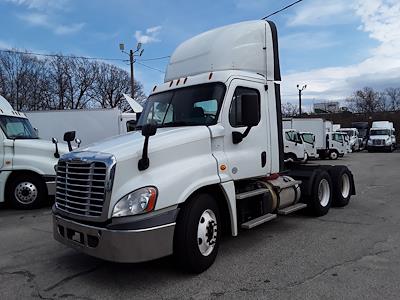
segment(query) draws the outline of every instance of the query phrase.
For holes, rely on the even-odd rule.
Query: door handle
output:
[[[266,164],[266,151],[263,151],[261,154],[261,162],[262,168],[264,168]]]

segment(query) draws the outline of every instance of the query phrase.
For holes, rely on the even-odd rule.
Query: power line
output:
[[[166,59],[171,57],[169,56],[164,56],[160,57],[145,59],[140,59],[141,62],[148,61],[161,60]]]
[[[276,11],[262,18],[262,20],[265,20],[270,17],[291,7],[303,1],[304,0],[298,0],[284,7],[283,8]]]
[[[145,67],[149,69],[151,69],[159,72],[164,74],[165,72],[159,69],[149,66],[138,61],[136,61],[136,63]]]
[[[118,61],[125,62],[130,60],[118,58],[95,57],[79,56],[72,55],[54,54],[39,53],[35,52],[27,51],[23,51],[11,49],[0,49],[0,52],[7,53],[12,53],[30,55],[48,57],[59,57],[77,59],[97,60],[112,61]],[[165,59],[171,57],[169,56],[161,56],[163,57],[158,57],[139,60],[142,61],[151,61]]]

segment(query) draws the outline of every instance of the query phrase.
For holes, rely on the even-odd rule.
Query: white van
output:
[[[14,207],[20,209],[30,209],[38,207],[46,200],[48,195],[55,195],[55,166],[60,156],[68,152],[68,147],[64,144],[53,143],[52,141],[39,139],[38,134],[29,121],[25,114],[14,110],[5,98],[0,95],[0,203],[7,201]]]

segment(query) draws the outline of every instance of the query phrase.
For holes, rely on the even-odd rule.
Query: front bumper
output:
[[[56,240],[70,247],[95,257],[114,262],[133,263],[147,261],[169,255],[173,253],[173,239],[175,226],[175,222],[141,229],[128,230],[130,229],[119,230],[91,226],[66,219],[53,213],[53,233]]]
[[[385,145],[368,145],[367,148],[367,150],[372,151],[386,151],[391,149],[391,146]]]

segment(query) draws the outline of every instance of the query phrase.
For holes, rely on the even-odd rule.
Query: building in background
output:
[[[335,113],[340,112],[340,108],[339,103],[338,101],[323,101],[325,102],[314,103],[313,106],[314,113]]]

